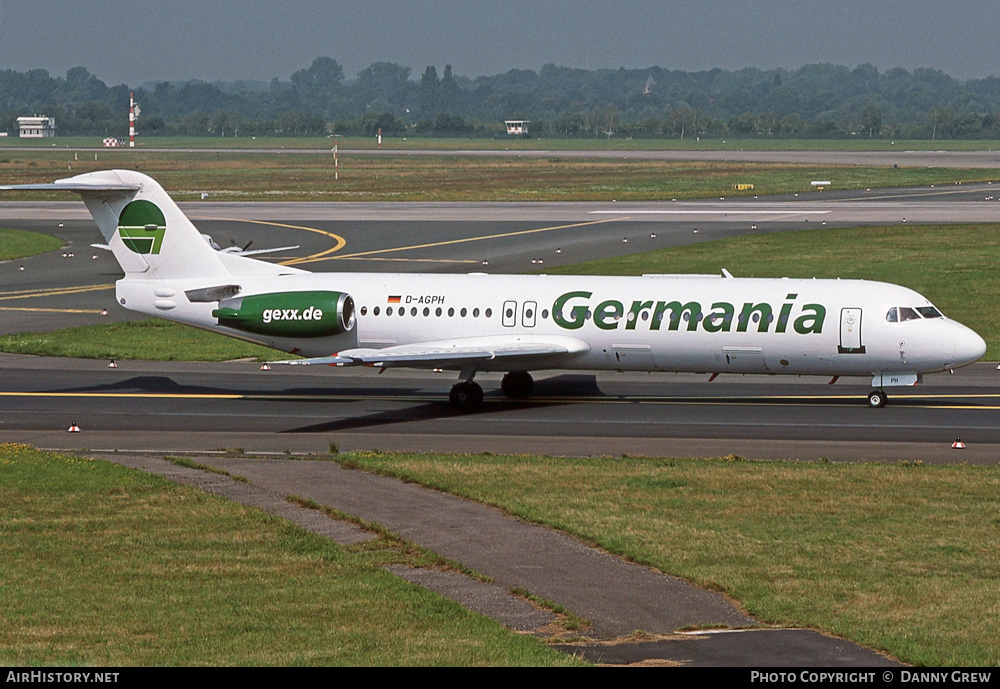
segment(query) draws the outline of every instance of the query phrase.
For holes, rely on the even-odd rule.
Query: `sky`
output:
[[[879,69],[932,67],[963,80],[1000,74],[1000,0],[741,0],[617,0],[502,0],[11,0],[0,0],[0,69],[43,69],[62,77],[70,67],[83,66],[110,86],[166,80],[285,80],[320,56],[332,57],[343,66],[348,80],[374,61],[396,62],[411,67],[411,78],[418,79],[427,65],[452,65],[456,76],[496,75],[514,68],[538,70],[547,63],[584,69],[660,67],[687,71],[751,67],[795,69],[805,64],[830,63],[852,67],[869,62]]]

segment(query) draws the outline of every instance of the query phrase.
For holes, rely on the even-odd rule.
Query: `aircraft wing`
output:
[[[590,348],[586,342],[574,338],[555,336],[551,337],[509,336],[509,337],[463,338],[393,346],[380,349],[360,348],[345,350],[331,356],[268,363],[299,365],[324,364],[338,366],[357,366],[427,368],[445,368],[456,369],[472,366],[482,371],[504,371],[524,369],[554,368],[588,352]]]

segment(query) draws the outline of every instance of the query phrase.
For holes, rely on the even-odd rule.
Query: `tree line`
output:
[[[910,138],[919,139],[1000,138],[1000,77],[959,81],[938,70],[893,68],[882,73],[868,63],[851,68],[829,64],[807,65],[795,70],[725,69],[690,72],[661,68],[588,70],[546,65],[538,71],[515,69],[496,75],[471,78],[454,74],[450,65],[426,67],[418,79],[407,66],[386,62],[373,63],[348,80],[341,65],[330,57],[320,57],[285,80],[229,82],[188,81],[109,87],[84,67],[72,67],[64,77],[52,76],[45,70],[0,70],[0,127],[15,133],[17,116],[35,114],[55,116],[59,134],[121,136],[126,133],[129,90],[141,105],[140,135],[280,136],[285,135],[376,135],[447,136],[501,136],[505,119],[528,119],[533,137],[721,138]]]

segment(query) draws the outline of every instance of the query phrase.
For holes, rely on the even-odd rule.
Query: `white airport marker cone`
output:
[[[112,360],[108,363],[107,367],[110,368],[116,368],[118,367],[117,363],[113,360]]]
[[[266,363],[264,363],[260,368],[261,371],[267,371],[271,370],[271,367]]]
[[[960,437],[955,439],[957,440],[951,445],[952,449],[964,449],[966,448],[965,444],[961,441]]]
[[[72,423],[68,429],[68,432],[73,433],[77,433],[81,432],[81,430],[79,426],[74,422],[75,423]]]

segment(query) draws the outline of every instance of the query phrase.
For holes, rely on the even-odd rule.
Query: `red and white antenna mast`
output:
[[[130,91],[129,123],[129,147],[134,149],[135,143],[135,120],[138,116],[140,111],[138,106],[134,101],[134,96],[132,91]]]

